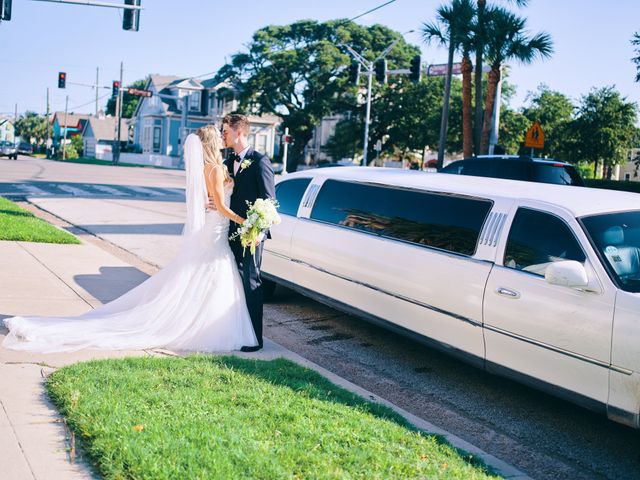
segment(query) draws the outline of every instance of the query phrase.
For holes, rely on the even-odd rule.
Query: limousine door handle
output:
[[[497,294],[511,298],[516,299],[520,298],[520,293],[516,291],[501,287],[498,287],[496,291]]]

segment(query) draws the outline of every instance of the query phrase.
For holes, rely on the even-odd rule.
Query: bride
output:
[[[45,352],[73,351],[85,348],[118,349],[141,349],[159,347],[175,350],[200,351],[224,351],[235,350],[247,345],[258,345],[246,304],[242,282],[228,240],[229,220],[242,224],[245,220],[228,208],[233,185],[220,153],[222,143],[219,131],[215,126],[209,125],[188,136],[185,143],[187,217],[183,233],[183,241],[176,258],[163,269],[123,296],[88,313],[75,317],[14,317],[3,320],[9,331],[2,345],[12,349]],[[216,209],[207,211],[208,195],[213,198]]]

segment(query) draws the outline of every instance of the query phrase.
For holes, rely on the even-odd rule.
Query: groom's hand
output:
[[[207,209],[212,210],[217,210],[215,205],[214,200],[212,196],[210,196],[208,197],[209,201],[207,205]]]

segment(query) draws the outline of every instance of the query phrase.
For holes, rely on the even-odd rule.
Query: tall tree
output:
[[[233,55],[230,62],[222,67],[217,77],[219,81],[228,80],[239,90],[241,109],[257,113],[271,113],[279,115],[283,120],[283,127],[288,127],[293,139],[291,150],[291,167],[295,168],[313,134],[315,127],[325,115],[347,111],[359,111],[358,89],[349,84],[349,66],[353,61],[344,45],[348,45],[368,59],[373,60],[394,41],[399,40],[387,57],[390,68],[408,66],[413,56],[419,53],[419,48],[406,44],[401,34],[381,25],[365,27],[346,20],[339,20],[321,23],[309,19],[282,26],[267,26],[255,32],[245,51]]]
[[[567,96],[557,91],[553,91],[547,86],[543,84],[538,87],[537,92],[530,92],[527,98],[529,105],[524,108],[522,112],[528,121],[527,129],[535,120],[539,122],[545,134],[545,143],[544,148],[541,154],[545,156],[558,157],[562,155],[567,133],[566,128],[572,120],[575,107]]]
[[[551,56],[553,50],[552,41],[550,35],[544,32],[538,33],[531,37],[527,36],[526,20],[502,8],[491,8],[486,14],[486,31],[491,33],[487,35],[486,48],[486,56],[491,65],[491,69],[488,78],[483,125],[480,147],[480,153],[487,153],[489,144],[489,138],[493,116],[493,111],[498,83],[501,78],[501,68],[504,63],[510,60],[515,60],[525,64],[532,63],[537,57],[544,58]]]
[[[439,127],[441,119],[441,106],[446,80],[442,77],[429,77],[425,81],[415,84],[407,82],[394,88],[386,89],[378,102],[385,105],[385,109],[379,109],[373,127],[372,140],[386,139],[383,150],[387,152],[399,151],[403,152],[416,151],[421,151],[427,146],[433,149],[439,142]],[[460,80],[454,78],[451,85],[451,121],[446,145],[447,151],[459,151],[462,146],[462,124],[461,120],[462,98],[462,86]]]
[[[137,96],[131,95],[124,89],[123,95],[122,118],[131,118],[134,114],[141,97]],[[109,115],[115,115],[116,103],[116,97],[112,95],[107,102],[106,113]],[[145,79],[137,80],[127,86],[127,88],[145,89],[147,82],[146,78]]]
[[[569,125],[571,136],[574,140],[565,153],[567,159],[575,163],[582,161],[594,162],[594,178],[601,164],[605,167],[605,176],[610,179],[611,173],[611,167],[624,162],[628,155],[629,149],[633,147],[638,137],[637,118],[637,105],[633,102],[628,101],[612,86],[593,90],[581,99],[576,118]]]
[[[483,59],[485,51],[485,47],[488,37],[486,26],[487,18],[487,0],[477,0],[477,11],[476,15],[477,21],[477,27],[475,33],[475,73],[474,77],[475,85],[475,109],[474,150],[476,154],[480,154],[480,146],[483,118],[483,70]],[[513,3],[519,7],[524,7],[528,4],[528,0],[506,0],[510,3]]]
[[[30,142],[34,141],[39,144],[44,142],[46,140],[47,128],[46,118],[32,111],[28,111],[19,118],[15,125],[16,135],[22,137],[25,141]]]
[[[635,81],[640,83],[640,32],[636,32],[633,37],[631,41],[632,45],[636,48],[634,49],[636,56],[632,58],[632,62],[635,64],[637,69]]]
[[[456,50],[460,48],[464,40],[467,40],[473,27],[473,21],[475,13],[471,0],[452,0],[451,5],[441,5],[437,10],[436,21],[424,24],[422,30],[423,38],[426,43],[435,42],[448,47],[448,54],[447,71],[442,112],[440,132],[438,160],[437,169],[442,168],[443,164],[449,113],[449,104],[452,76],[453,57]]]

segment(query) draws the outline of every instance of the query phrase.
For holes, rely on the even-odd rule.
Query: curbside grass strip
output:
[[[420,432],[401,416],[385,406],[367,401],[355,394],[335,385],[318,373],[281,358],[269,361],[195,355],[185,358],[134,358],[80,363],[58,370],[48,378],[46,386],[50,397],[81,441],[83,449],[101,474],[108,478],[455,478],[497,478],[474,456],[461,453],[440,436]]]
[[[76,237],[65,231],[56,227],[37,217],[30,212],[3,197],[0,197],[0,240],[7,241],[19,241],[45,243],[68,244],[78,244],[82,243]]]

